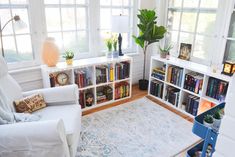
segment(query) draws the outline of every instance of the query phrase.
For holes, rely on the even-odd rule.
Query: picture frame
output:
[[[192,44],[184,43],[180,43],[180,47],[178,59],[179,58],[184,60],[188,60],[189,62],[190,58],[192,49]]]

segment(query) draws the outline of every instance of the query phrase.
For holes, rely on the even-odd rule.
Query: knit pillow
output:
[[[46,107],[46,104],[42,95],[43,94],[38,94],[30,96],[23,98],[24,99],[14,101],[14,105],[15,105],[16,112],[23,113],[21,112],[27,113],[31,113],[35,111],[43,108]]]

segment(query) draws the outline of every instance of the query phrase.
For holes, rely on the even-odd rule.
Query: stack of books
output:
[[[173,105],[177,107],[178,107],[179,97],[180,90],[176,88],[169,86],[166,91],[166,98],[165,96],[166,101],[167,101]]]
[[[200,93],[201,93],[203,81],[203,76],[197,73],[193,72],[186,74],[185,77],[184,85],[184,89],[186,89],[193,92],[197,94]]]
[[[225,98],[227,91],[228,86],[228,82],[223,81],[212,77],[210,77],[208,81],[207,92],[206,90],[206,95],[212,98],[216,99],[220,101],[224,101],[225,99]]]
[[[116,84],[115,85],[115,100],[120,99],[126,97],[128,97],[129,96],[130,86],[128,82],[121,82]]]
[[[167,82],[169,82],[180,87],[181,85],[183,72],[183,68],[178,67],[174,66],[170,66],[169,65],[168,70]]]
[[[105,86],[104,86],[97,88],[97,94],[96,92],[97,98],[97,103],[101,103],[112,100],[113,98],[113,91],[111,87],[107,85]]]
[[[126,79],[124,78],[129,78],[130,68],[130,63],[128,62],[119,62],[121,63],[116,63],[115,68],[115,79],[117,80]]]
[[[80,88],[86,87],[87,86],[92,85],[91,74],[90,76],[89,70],[76,70],[74,74],[75,74],[75,82],[78,86]]]
[[[185,103],[186,108],[185,106],[186,113],[187,112],[193,115],[193,116],[197,116],[199,104],[200,98],[192,95],[189,95],[187,98],[186,102]]]
[[[158,81],[154,81],[156,80],[152,81],[151,80],[150,87],[150,94],[151,94],[157,97],[162,98],[163,92],[163,88],[164,84]]]
[[[160,80],[163,80],[164,82],[165,78],[165,68],[163,67],[157,67],[153,69],[152,72],[151,76]]]

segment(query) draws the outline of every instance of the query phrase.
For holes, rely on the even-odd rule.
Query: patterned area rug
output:
[[[199,140],[192,132],[192,124],[174,113],[158,105],[146,98],[141,98],[141,99],[118,106],[82,117],[82,129],[80,143],[78,148],[77,157],[169,157],[173,156]]]

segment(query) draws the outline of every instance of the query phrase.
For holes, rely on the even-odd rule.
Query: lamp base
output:
[[[122,37],[120,32],[118,37],[119,51],[119,56],[123,56],[124,54],[122,52],[122,48],[121,50],[122,44]]]

